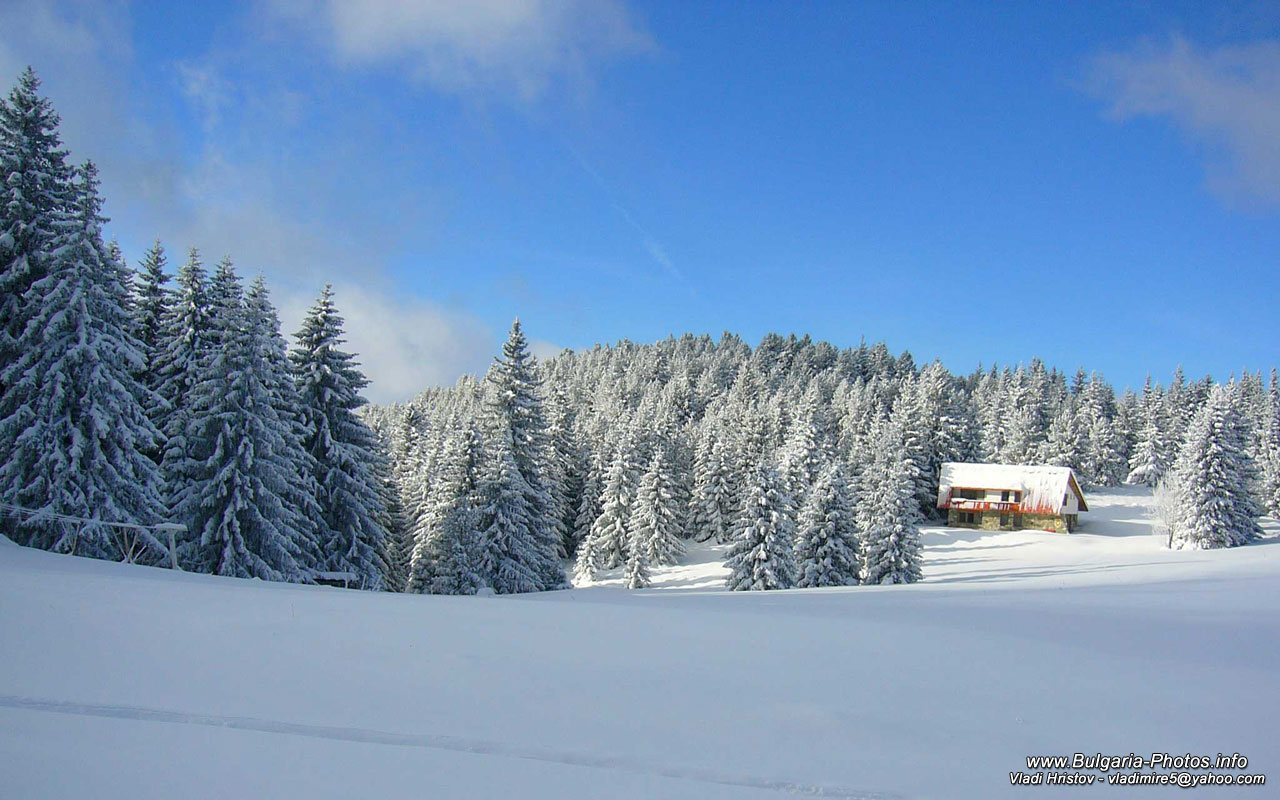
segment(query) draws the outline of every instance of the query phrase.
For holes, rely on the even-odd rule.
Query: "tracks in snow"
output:
[[[421,748],[526,760],[605,770],[813,797],[837,798],[841,800],[899,800],[901,796],[896,794],[721,773],[714,770],[688,766],[669,766],[627,757],[571,752],[536,746],[439,734],[408,734],[357,728],[313,725],[257,718],[194,713],[134,706],[90,704],[0,694],[0,707],[69,715],[212,727],[308,737],[318,739]]]

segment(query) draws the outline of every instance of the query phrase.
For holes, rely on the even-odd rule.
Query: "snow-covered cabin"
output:
[[[947,510],[947,526],[971,527],[992,530],[1040,529],[1065,533],[1075,529],[1080,512],[1089,511],[1084,496],[1072,470],[1068,467],[945,462],[941,467],[938,508]]]

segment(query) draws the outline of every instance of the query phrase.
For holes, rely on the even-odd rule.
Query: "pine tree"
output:
[[[593,465],[588,469],[582,485],[573,528],[573,544],[572,551],[576,560],[584,542],[589,538],[592,527],[601,512],[600,501],[603,489],[599,468]]]
[[[189,488],[198,458],[207,457],[207,444],[188,438],[192,420],[190,397],[193,388],[200,382],[209,352],[208,338],[213,319],[208,292],[208,278],[197,251],[192,247],[187,261],[177,274],[178,287],[162,317],[155,366],[159,398],[149,412],[153,422],[163,433],[163,448],[160,461],[167,507],[172,511],[176,495]]]
[[[590,532],[579,548],[575,571],[580,580],[594,580],[601,570],[613,569],[625,563],[629,555],[631,520],[633,514],[639,477],[633,440],[629,437],[621,445],[605,480],[605,487],[600,499],[600,513],[592,525]]]
[[[901,432],[894,425],[884,425],[876,438],[876,449],[868,474],[864,476],[863,497],[860,504],[860,519],[863,531],[863,566],[860,579],[867,584],[893,584],[914,582],[920,579],[918,527],[920,515],[912,497],[911,472],[902,451]]]
[[[505,473],[506,467],[501,465],[494,471],[491,486],[495,491],[504,487],[525,492],[524,500],[517,504],[512,498],[494,499],[490,506],[492,524],[528,524],[528,531],[501,531],[486,527],[485,534],[494,536],[487,550],[494,559],[501,560],[500,543],[529,544],[530,552],[510,553],[509,557],[521,563],[530,562],[535,581],[532,589],[516,588],[526,586],[513,566],[510,571],[496,562],[490,565],[501,574],[511,573],[510,581],[489,575],[505,588],[493,587],[500,591],[528,591],[563,588],[569,585],[558,557],[563,543],[562,523],[546,479],[546,465],[551,457],[535,361],[529,350],[520,323],[516,319],[500,357],[496,358],[487,380],[486,417],[494,439],[508,454],[519,480]]]
[[[726,542],[731,540],[734,510],[734,488],[730,465],[724,448],[718,436],[713,435],[703,439],[695,455],[695,466],[694,487],[690,513],[692,538],[698,541]]]
[[[627,588],[632,589],[648,588],[651,583],[648,552],[649,550],[643,537],[643,531],[637,530],[631,535],[630,550],[627,561],[626,584]]]
[[[847,478],[840,464],[833,464],[821,473],[799,515],[796,555],[799,577],[796,585],[804,588],[815,587],[853,585],[858,583],[861,561],[858,544],[858,535]]]
[[[480,557],[477,571],[482,581],[499,593],[520,593],[538,591],[544,588],[543,573],[548,555],[548,540],[538,536],[531,499],[534,495],[518,467],[510,438],[499,434],[488,470],[481,482],[477,507],[477,528],[480,532]]]
[[[484,448],[474,424],[468,424],[447,439],[440,472],[430,501],[423,510],[414,532],[414,543],[410,565],[408,591],[441,594],[473,594],[485,585],[481,570],[479,492],[485,455]]]
[[[0,376],[6,389],[0,401],[0,441],[7,443],[0,471],[0,502],[41,511],[14,531],[18,541],[43,548],[101,558],[135,560],[160,557],[164,547],[145,530],[122,536],[119,529],[93,523],[63,527],[47,517],[53,513],[105,522],[152,526],[163,519],[158,472],[144,452],[156,446],[159,434],[142,410],[147,391],[133,378],[143,362],[139,346],[128,330],[126,275],[107,252],[101,234],[102,219],[96,168],[90,163],[79,169],[74,211],[56,258],[44,259],[43,275],[26,291],[26,302],[35,304],[34,313],[17,341],[17,357]]]
[[[188,565],[197,570],[221,575],[301,582],[310,579],[316,533],[312,523],[320,513],[312,497],[297,487],[305,477],[296,471],[306,457],[287,420],[281,419],[273,392],[273,338],[246,303],[239,281],[229,261],[223,261],[210,288],[212,318],[209,333],[215,344],[200,361],[204,378],[188,391],[185,439],[190,446],[182,471],[186,480],[173,497],[175,516],[186,524],[193,537],[184,554]]]
[[[326,286],[295,335],[298,344],[289,355],[300,402],[304,447],[311,456],[324,529],[321,556],[324,570],[356,574],[359,588],[380,590],[385,587],[387,533],[381,522],[386,510],[378,478],[378,464],[383,458],[373,433],[355,413],[366,401],[358,393],[369,383],[358,369],[353,356],[340,349],[343,342],[343,321],[333,302],[331,286]]]
[[[1141,484],[1153,487],[1159,484],[1169,467],[1166,458],[1171,449],[1166,442],[1165,404],[1163,396],[1149,377],[1144,388],[1140,407],[1141,425],[1136,446],[1129,462],[1130,471],[1126,483]]]
[[[937,490],[937,480],[936,471],[940,465],[935,466],[931,445],[929,411],[924,405],[923,399],[913,386],[907,386],[898,396],[891,418],[902,432],[903,457],[910,475],[913,499],[921,513],[936,506]]]
[[[413,541],[411,536],[412,524],[403,503],[402,496],[389,471],[383,476],[383,491],[386,520],[385,526],[388,532],[386,582],[388,592],[405,592],[408,586],[410,565],[413,548]]]
[[[167,261],[162,243],[157,239],[145,254],[133,283],[134,288],[132,310],[132,331],[142,347],[145,365],[138,377],[142,383],[153,391],[159,392],[160,381],[157,372],[158,349],[162,340],[162,329],[165,312],[170,303],[167,285],[171,279],[165,271]]]
[[[753,473],[747,487],[741,512],[736,522],[733,543],[728,553],[726,564],[730,571],[725,584],[731,590],[766,590],[792,588],[796,581],[796,566],[794,552],[794,525],[790,500],[785,491],[783,477],[772,467],[762,466]]]
[[[1271,375],[1271,383],[1267,398],[1265,416],[1261,434],[1259,466],[1259,488],[1260,504],[1263,511],[1273,517],[1280,517],[1280,381],[1274,368]]]
[[[7,101],[0,101],[0,394],[7,392],[9,367],[23,355],[23,342],[29,323],[43,311],[43,299],[33,287],[58,266],[60,251],[72,238],[84,235],[76,220],[77,190],[58,132],[59,118],[48,100],[39,95],[40,82],[29,67],[20,76]],[[11,443],[0,442],[0,448]]]
[[[1226,387],[1217,387],[1192,421],[1173,478],[1177,500],[1176,515],[1170,537],[1170,546],[1176,548],[1209,549],[1241,545],[1257,537],[1260,531],[1257,521],[1259,511],[1250,492],[1251,468],[1245,451],[1241,421]]]
[[[683,554],[684,548],[680,538],[679,514],[673,491],[674,481],[663,448],[656,448],[647,471],[640,482],[634,512],[629,521],[631,547],[641,546],[644,550],[644,565],[674,565]],[[636,558],[633,551],[630,558]]]

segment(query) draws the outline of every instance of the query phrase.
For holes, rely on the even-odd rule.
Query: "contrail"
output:
[[[639,223],[625,206],[615,199],[616,194],[605,180],[568,141],[562,139],[563,145],[581,168],[592,179],[624,221],[640,235],[642,245],[653,261],[672,277],[683,283],[685,279],[662,246],[643,225]]]

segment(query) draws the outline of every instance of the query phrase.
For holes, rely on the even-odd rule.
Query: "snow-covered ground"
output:
[[[698,546],[680,567],[654,568],[655,589],[629,593],[616,578],[572,591],[513,597],[422,597],[258,583],[77,559],[0,544],[0,797],[334,797],[762,798],[793,794],[851,798],[973,798],[1067,794],[1166,795],[1172,787],[1010,787],[1009,772],[1026,770],[1026,755],[1242,753],[1251,772],[1273,773],[1280,764],[1280,614],[1280,530],[1272,523],[1263,542],[1229,551],[1167,551],[1144,520],[1142,491],[1089,494],[1091,511],[1073,536],[1037,532],[989,533],[931,527],[923,533],[926,581],[917,585],[760,593],[720,592],[722,548]],[[1272,797],[1271,787],[1198,788],[1193,796]]]

